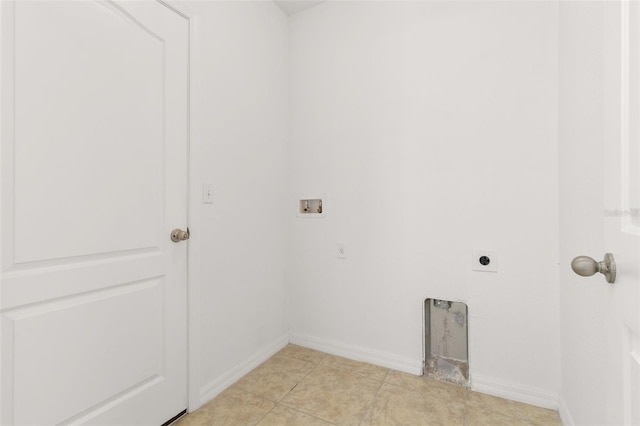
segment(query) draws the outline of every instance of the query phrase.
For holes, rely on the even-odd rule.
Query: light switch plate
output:
[[[212,184],[204,183],[203,186],[202,201],[203,203],[212,204],[213,202],[213,186]]]
[[[493,272],[498,272],[498,265],[499,263],[498,252],[494,250],[473,250],[472,255],[472,270],[476,271]]]

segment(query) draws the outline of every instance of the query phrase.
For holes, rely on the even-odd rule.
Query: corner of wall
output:
[[[415,375],[422,375],[422,360],[417,360],[408,358],[400,357],[396,355],[359,346],[346,344],[336,341],[324,339],[304,334],[292,333],[290,336],[290,343],[330,354],[368,363],[404,372]]]
[[[203,405],[210,401],[245,375],[277,353],[289,343],[289,335],[283,335],[261,349],[251,356],[237,364],[221,376],[206,384],[200,388],[200,404]]]
[[[560,397],[559,404],[559,414],[563,425],[566,426],[574,426],[575,424],[571,415],[568,408],[565,403],[564,398]]]

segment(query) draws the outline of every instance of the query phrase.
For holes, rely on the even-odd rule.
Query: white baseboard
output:
[[[574,426],[575,424],[562,396],[559,401],[559,412],[562,423],[562,425],[567,426]]]
[[[302,334],[292,333],[290,336],[290,343],[327,353],[392,369],[416,375],[422,375],[422,360],[399,357],[396,355],[359,346],[345,344],[341,342],[329,340]]]
[[[252,370],[275,354],[283,348],[289,343],[289,335],[284,335],[266,346],[245,360],[236,365],[221,376],[200,388],[200,404],[201,406],[213,399],[222,392]]]
[[[471,373],[471,389],[475,391],[511,400],[554,410],[557,410],[559,406],[559,395],[551,392],[535,388],[524,387],[523,385]]]
[[[402,357],[385,352],[308,335],[294,333],[280,337],[253,355],[237,365],[221,376],[200,388],[200,405],[207,403],[245,375],[290,343],[327,353],[400,371],[415,375],[422,375],[422,360]],[[558,394],[540,389],[525,387],[519,384],[471,373],[471,388],[475,391],[511,400],[560,411],[560,415],[564,425],[573,426],[574,424],[566,407]]]

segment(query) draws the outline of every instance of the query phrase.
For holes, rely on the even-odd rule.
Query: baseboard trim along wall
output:
[[[284,335],[264,347],[253,355],[238,364],[221,376],[200,388],[200,405],[203,405],[213,399],[222,392],[248,373],[278,352],[289,343],[289,335]]]
[[[380,366],[416,375],[422,375],[422,360],[417,360],[399,357],[393,354],[353,345],[346,345],[339,342],[302,334],[292,333],[290,337],[290,343],[331,354]],[[475,391],[507,399],[550,409],[557,410],[559,405],[559,394],[535,388],[525,387],[521,385],[485,376],[471,374],[471,388]]]
[[[393,354],[353,345],[346,345],[340,342],[320,338],[303,334],[294,333],[280,337],[221,376],[200,388],[200,399],[201,405],[207,403],[245,375],[282,349],[289,343],[354,360],[360,361],[415,375],[422,375],[422,361],[408,358],[399,357]],[[535,388],[523,387],[522,385],[471,373],[471,389],[475,391],[511,400],[560,411],[563,424],[570,425],[574,424],[566,407],[559,398],[558,394]]]
[[[559,395],[551,392],[535,388],[523,387],[522,385],[476,374],[471,373],[471,389],[475,391],[503,398],[528,404],[554,410],[558,410],[559,404]]]
[[[346,345],[340,342],[320,338],[313,336],[302,334],[292,333],[290,336],[290,343],[334,355],[340,356],[354,360],[361,361],[380,366],[416,375],[422,375],[422,360],[399,357],[393,354],[353,345]]]
[[[567,426],[574,426],[575,424],[571,415],[567,407],[563,398],[560,398],[559,403],[559,413],[562,423],[562,425]]]

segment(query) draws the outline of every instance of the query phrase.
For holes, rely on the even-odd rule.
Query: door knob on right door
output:
[[[605,277],[608,283],[614,284],[615,280],[616,274],[616,267],[613,255],[610,253],[606,253],[604,260],[599,262],[588,256],[579,256],[573,259],[571,265],[572,270],[577,274],[581,276],[591,276],[598,272],[602,273]]]
[[[188,240],[190,236],[190,234],[188,227],[186,232],[178,228],[175,229],[171,231],[171,240],[174,242],[178,242],[186,240]]]

